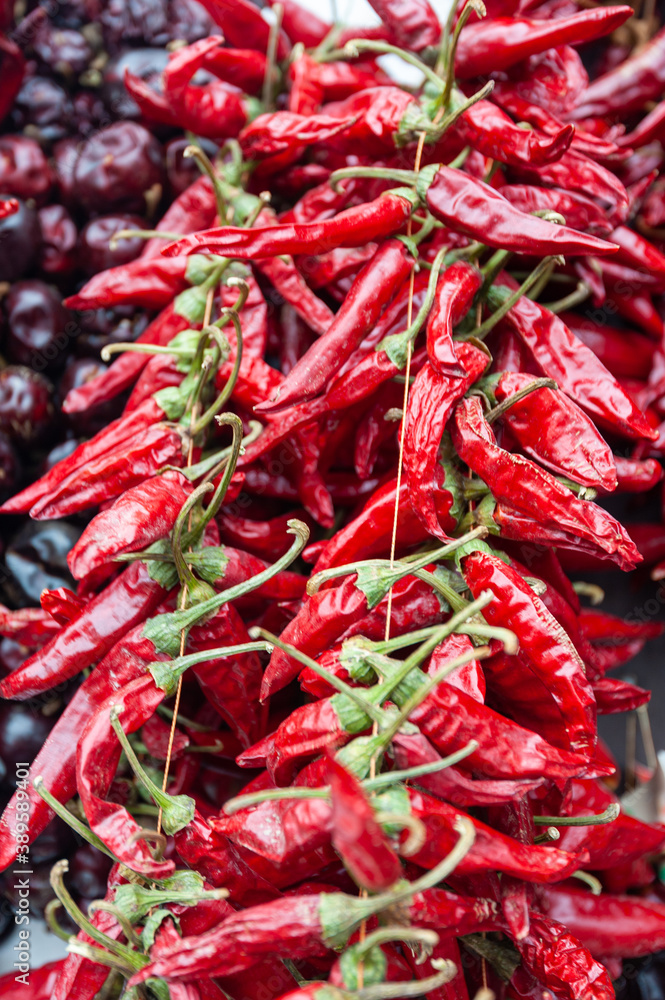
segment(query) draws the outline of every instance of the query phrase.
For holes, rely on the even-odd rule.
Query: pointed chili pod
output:
[[[332,843],[340,855],[347,869],[360,887],[374,893],[386,890],[402,876],[402,867],[385,834],[375,817],[374,810],[357,779],[332,756],[329,759],[332,811]]]

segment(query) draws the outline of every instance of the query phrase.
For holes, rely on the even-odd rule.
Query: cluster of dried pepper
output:
[[[156,996],[175,1000],[428,997],[611,998],[623,962],[665,948],[665,909],[654,866],[665,845],[665,828],[626,815],[614,794],[617,767],[597,735],[597,715],[640,708],[650,693],[607,674],[661,630],[584,607],[567,573],[649,561],[662,576],[665,534],[657,524],[627,530],[595,501],[598,495],[648,492],[662,479],[665,358],[659,297],[665,289],[665,256],[661,251],[663,135],[664,33],[633,51],[615,44],[602,51],[611,68],[590,83],[578,49],[624,25],[631,7],[581,8],[571,0],[462,2],[443,25],[425,0],[371,0],[382,26],[358,32],[326,24],[290,0],[280,0],[271,25],[248,0],[203,0],[220,33],[173,51],[158,90],[127,70],[124,82],[147,122],[184,130],[220,146],[212,162],[197,141],[187,150],[203,174],[172,203],[135,260],[93,276],[66,304],[77,310],[131,304],[159,313],[104,373],[69,393],[64,411],[81,414],[131,389],[122,414],[3,505],[2,512],[44,520],[84,515],[89,522],[67,558],[79,589],[43,591],[41,607],[1,612],[0,629],[32,654],[0,681],[1,695],[21,702],[80,680],[0,821],[0,868],[15,865],[57,814],[112,862],[106,896],[82,912],[67,889],[67,862],[54,866],[50,926],[70,940],[68,958],[31,975],[32,997]],[[375,61],[388,51],[421,69],[422,88],[399,87]],[[22,67],[8,40],[2,50],[7,108],[20,84]],[[632,328],[591,318],[602,307]]]

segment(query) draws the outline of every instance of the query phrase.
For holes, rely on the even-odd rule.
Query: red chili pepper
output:
[[[82,614],[62,629],[40,650],[27,659],[18,669],[0,681],[0,691],[3,697],[25,699],[46,691],[72,677],[104,656],[118,640],[137,624],[144,621],[164,599],[165,591],[151,580],[143,564],[137,562],[132,564],[87,605]]]
[[[253,259],[281,255],[315,254],[332,249],[337,246],[361,246],[372,240],[391,236],[408,221],[413,203],[405,197],[388,192],[372,202],[342,211],[332,219],[304,224],[290,224],[252,229],[225,227],[206,231],[169,245],[163,251],[168,257],[184,253],[218,253],[224,256]]]
[[[589,868],[593,870],[612,869],[615,865],[628,862],[644,855],[654,854],[661,850],[665,837],[665,827],[655,824],[647,824],[622,812],[610,823],[585,826],[561,826],[558,844],[562,849],[574,852],[587,851],[589,855]],[[559,810],[560,815],[576,817],[602,813],[609,806],[614,806],[617,801],[611,791],[599,781],[577,778],[570,783]]]
[[[460,360],[452,341],[453,328],[461,321],[468,311],[475,295],[483,282],[477,269],[467,262],[459,261],[454,263],[442,273],[436,288],[436,298],[427,322],[427,353],[431,366],[440,375],[464,375],[464,365]]]
[[[525,969],[533,975],[541,986],[564,1000],[575,1000],[582,996],[591,1000],[612,1000],[614,989],[608,973],[600,962],[596,961],[575,936],[564,926],[531,910],[530,917],[531,926],[528,936],[515,942],[521,956]]]
[[[6,198],[0,202],[0,220],[8,217],[16,213],[19,209],[19,202],[14,198]]]
[[[272,399],[256,408],[260,412],[282,409],[312,397],[323,389],[342,363],[346,361],[375,323],[383,309],[406,279],[412,266],[404,244],[396,240],[390,240],[383,244],[372,259],[358,275],[343,305],[325,334],[311,346],[280,386]]]
[[[187,234],[209,227],[213,224],[216,214],[216,203],[214,193],[209,178],[203,175],[187,187],[171,204],[155,227],[157,231],[182,233]],[[166,243],[163,237],[154,237],[146,243],[141,256],[144,260],[160,255],[161,249]],[[216,50],[226,52],[231,50]]]
[[[178,360],[175,356],[158,354],[152,357],[145,366],[134,387],[124,408],[124,414],[131,413],[152,396],[166,388],[173,387],[178,388],[183,380],[183,372],[178,369]]]
[[[611,243],[522,212],[503,197],[499,191],[459,170],[441,165],[425,195],[428,208],[436,218],[452,229],[486,245],[541,256],[560,253],[570,255],[591,253],[595,255],[613,252],[615,247]]]
[[[399,47],[418,52],[427,47],[439,45],[442,31],[437,15],[427,0],[370,0],[371,5],[387,28]]]
[[[663,479],[663,467],[654,459],[641,460],[624,458],[619,456],[614,456],[618,481],[617,493],[638,493],[647,492]]]
[[[31,509],[31,517],[38,519],[49,519],[66,516],[117,497],[127,489],[139,486],[147,478],[153,475],[163,466],[169,464],[180,464],[184,461],[182,436],[178,430],[165,424],[158,423],[125,440],[118,448],[103,456],[90,461],[81,469],[77,469],[52,490],[44,494]]]
[[[483,351],[469,344],[457,344],[455,353],[466,374],[458,379],[436,373],[428,362],[419,372],[411,389],[406,416],[404,455],[404,465],[410,501],[417,516],[429,533],[444,540],[448,536],[436,509],[440,505],[439,494],[446,494],[444,471],[439,463],[439,448],[446,425],[456,403],[479,377],[487,366],[488,358]]]
[[[400,88],[392,86],[373,86],[352,94],[344,100],[325,104],[322,111],[339,120],[346,121],[348,126],[329,142],[332,147],[350,154],[357,148],[362,148],[364,154],[371,157],[377,157],[394,152],[403,132],[411,134],[412,124],[408,117],[409,111],[416,107],[413,96]]]
[[[55,960],[36,968],[30,967],[29,980],[18,979],[15,972],[8,973],[0,977],[0,991],[3,997],[9,1000],[51,1000],[55,984],[62,971],[65,959]]]
[[[653,639],[658,637],[662,634],[665,627],[661,622],[651,621],[635,621],[625,620],[607,612],[594,608],[583,608],[580,613],[579,618],[580,629],[588,640],[593,643],[610,644],[610,645],[621,644],[633,639]]]
[[[85,814],[91,828],[118,858],[134,870],[153,878],[167,877],[174,872],[174,861],[158,861],[151,854],[146,841],[138,838],[141,828],[122,805],[105,800],[121,754],[122,748],[111,724],[110,713],[112,706],[118,705],[121,726],[127,734],[138,730],[165,697],[165,692],[157,688],[151,675],[147,674],[131,682],[99,704],[80,738],[77,755],[77,787]]]
[[[579,867],[580,856],[553,847],[523,844],[493,829],[471,816],[477,838],[469,852],[456,868],[456,872],[463,875],[486,871],[500,871],[528,881],[541,882],[559,881],[564,879]],[[451,849],[457,839],[453,829],[454,820],[462,814],[452,806],[414,788],[408,788],[410,813],[424,824],[427,831],[427,838],[422,848],[411,857],[414,863],[426,868],[434,867]]]
[[[661,29],[647,44],[639,48],[623,62],[605,74],[597,78],[587,87],[578,104],[572,111],[571,116],[576,119],[583,119],[598,115],[603,116],[617,112],[624,114],[641,109],[649,100],[658,100],[662,93],[664,79],[663,74],[663,53],[665,49],[665,30]]]
[[[79,597],[66,587],[62,587],[54,590],[43,590],[40,596],[40,603],[43,609],[60,625],[65,625],[74,620],[81,613],[85,606],[85,601]]]
[[[524,452],[555,473],[565,476],[582,485],[613,492],[617,484],[617,472],[611,450],[602,438],[591,421],[575,403],[562,393],[543,386],[511,404],[501,415]],[[501,375],[494,389],[497,403],[509,402],[510,398],[534,381],[531,375],[507,372]],[[542,415],[545,410],[548,414],[547,427],[543,428]]]
[[[319,18],[317,14],[302,6],[294,0],[285,0],[283,6],[282,25],[292,43],[302,43],[305,48],[316,48],[326,36],[330,30],[331,26]]]
[[[626,330],[621,330],[571,312],[561,312],[559,317],[577,337],[591,349],[601,363],[616,377],[632,377],[645,378],[653,370],[655,345],[641,334]]]
[[[382,448],[387,442],[395,440],[404,395],[402,387],[393,382],[387,382],[374,395],[374,401],[365,412],[357,426],[354,437],[354,467],[360,479],[367,479],[372,473]]]
[[[53,620],[50,614],[42,608],[27,608],[12,610],[0,604],[0,635],[11,639],[27,648],[36,648],[43,645],[59,631],[60,625]]]
[[[467,143],[488,157],[519,167],[525,163],[541,165],[558,159],[571,144],[575,131],[572,125],[562,125],[555,137],[548,137],[532,129],[519,128],[502,110],[488,100],[479,100],[465,111],[455,129]]]
[[[221,29],[226,40],[233,46],[243,46],[263,53],[267,53],[270,35],[270,25],[261,15],[259,9],[248,0],[202,0],[203,5],[214,21]],[[288,57],[290,51],[287,37],[280,31],[277,40],[276,58],[280,62]]]
[[[358,559],[387,555],[390,549],[396,496],[396,478],[385,483],[368,499],[359,515],[351,521],[329,541],[319,555],[315,564],[314,572],[320,572],[333,566],[352,563]],[[403,480],[400,486],[398,514],[397,547],[398,553],[418,544],[428,537],[410,503],[408,486]],[[444,532],[454,531],[455,522],[450,513],[454,499],[446,489],[439,489],[436,495],[436,513],[439,524]]]
[[[111,560],[120,553],[136,551],[145,548],[158,539],[166,536],[172,528],[179,512],[193,489],[189,481],[180,473],[168,471],[161,476],[146,479],[126,491],[108,508],[94,517],[68,555],[68,565],[75,579],[80,579],[88,573]]]
[[[383,830],[375,818],[374,810],[357,779],[334,758],[330,756],[329,761],[332,810],[332,844],[340,855],[347,869],[359,886],[367,891],[376,893],[386,890],[402,877],[402,867]]]
[[[295,114],[288,110],[260,115],[242,129],[238,138],[245,159],[259,160],[270,157],[279,157],[279,166],[296,159],[309,145],[329,140],[352,125],[354,119],[340,120],[340,116],[327,115]]]
[[[500,17],[467,24],[461,33],[455,55],[455,71],[458,78],[465,79],[507,69],[531,56],[565,45],[586,42],[610,33],[631,17],[630,8],[623,6],[609,8],[586,10],[567,17],[559,17],[553,20],[536,20],[520,17]]]
[[[538,787],[543,779],[537,778],[532,780],[471,778],[458,768],[446,767],[431,775],[425,775],[418,778],[418,784],[427,791],[451,804],[465,808],[471,806],[485,806],[507,802],[512,802],[523,797]],[[396,763],[399,768],[408,768],[435,762],[442,759],[440,755],[422,734],[407,735],[400,733],[395,738],[393,745]]]
[[[189,286],[183,261],[168,260],[156,255],[148,258],[140,257],[126,264],[105,270],[93,276],[79,292],[67,298],[64,303],[68,308],[84,310],[128,304],[148,309],[162,309],[177,295]]]
[[[204,68],[225,82],[235,86],[245,93],[255,95],[260,93],[264,82],[267,70],[267,58],[261,53],[253,49],[225,48],[218,47],[207,53],[204,63]]]
[[[474,472],[482,477],[497,500],[548,528],[567,531],[615,558],[624,566],[632,568],[639,560],[638,552],[622,526],[598,506],[581,500],[544,470],[521,456],[503,451],[497,446],[491,429],[484,419],[480,399],[468,398],[457,405],[452,430],[453,441],[459,455]]]
[[[595,201],[579,193],[554,188],[550,189],[528,185],[511,184],[500,187],[500,192],[514,207],[527,214],[555,211],[564,217],[567,225],[574,229],[584,231],[589,230],[603,236],[608,236],[612,231],[611,225],[607,220],[607,214]]]
[[[514,663],[513,672],[518,675],[524,670],[523,682],[533,684],[527,679],[530,673],[545,687],[557,705],[572,749],[582,753],[592,752],[596,741],[595,715],[593,694],[585,675],[584,666],[569,638],[539,599],[517,573],[500,560],[483,552],[475,552],[464,559],[463,570],[465,580],[476,598],[488,588],[495,596],[495,600],[483,612],[490,623],[513,629],[518,637],[521,653],[519,660],[511,657],[504,658]]]
[[[111,399],[131,386],[150,360],[150,355],[136,352],[129,352],[116,359],[108,370],[81,386],[70,391],[62,405],[65,413],[79,413]],[[153,344],[165,346],[179,333],[191,326],[190,321],[176,313],[174,305],[170,303],[149,325],[137,339],[136,343]]]
[[[513,330],[530,350],[542,372],[556,381],[560,389],[572,398],[598,422],[629,437],[643,437],[655,441],[656,432],[648,424],[644,416],[592,352],[572,333],[561,319],[537,303],[523,296],[508,313],[501,325]],[[507,281],[502,275],[500,282],[511,288],[516,287],[512,281]]]
[[[549,917],[567,927],[597,956],[634,958],[662,948],[665,940],[665,905],[642,899],[634,895],[593,894],[583,889],[550,886],[537,888],[538,905]]]
[[[570,190],[599,199],[616,208],[628,207],[628,196],[625,188],[621,181],[617,179],[613,173],[586,155],[570,148],[555,162],[542,166],[523,165],[518,172],[530,180]]]
[[[597,706],[597,710],[600,715],[620,713],[630,711],[648,703],[651,697],[651,692],[630,683],[614,678],[601,678],[593,681],[593,688]]]

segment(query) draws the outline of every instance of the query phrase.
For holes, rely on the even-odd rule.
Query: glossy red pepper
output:
[[[665,49],[665,29],[661,29],[649,42],[612,70],[596,79],[586,89],[572,115],[576,119],[584,119],[591,116],[612,114],[614,112],[626,113],[641,109],[649,100],[657,100],[662,93],[663,81],[663,53]]]
[[[425,194],[428,208],[436,218],[452,229],[486,245],[541,256],[560,253],[570,255],[591,253],[595,255],[614,252],[614,247],[611,243],[525,213],[506,200],[499,191],[461,171],[447,166],[440,166]]]
[[[395,239],[384,243],[356,278],[343,305],[325,334],[313,344],[288,375],[271,400],[256,408],[260,412],[269,412],[299,403],[314,396],[324,388],[343,362],[347,360],[366,334],[374,325],[383,309],[409,275],[412,263],[404,244]]]
[[[358,207],[344,210],[330,220],[302,224],[287,224],[255,229],[231,227],[208,230],[167,246],[163,252],[168,256],[206,252],[227,256],[253,259],[284,254],[314,254],[326,251],[338,246],[361,246],[373,239],[388,237],[401,229],[411,214],[412,202],[401,195],[387,193],[374,201]]]
[[[427,0],[370,0],[371,5],[387,28],[398,46],[417,52],[429,46],[438,46],[442,30],[436,13]]]
[[[487,354],[470,344],[457,344],[455,355],[467,374],[459,378],[438,374],[428,362],[417,375],[409,395],[404,442],[404,465],[410,501],[419,519],[430,534],[443,539],[448,536],[436,510],[439,505],[438,494],[445,493],[445,474],[439,462],[439,450],[443,433],[456,403],[481,375],[488,363]]]
[[[202,0],[204,6],[216,24],[220,27],[225,38],[230,45],[250,48],[263,53],[267,52],[270,34],[270,25],[261,15],[259,9],[248,0]],[[277,40],[276,58],[280,61],[286,58],[289,53],[288,40],[283,32],[279,32]]]
[[[489,101],[479,100],[465,111],[457,125],[457,131],[466,142],[486,156],[518,167],[526,163],[541,165],[558,159],[571,144],[574,134],[574,126],[562,125],[557,135],[550,137],[541,134],[535,130],[520,128],[499,108]]]
[[[516,942],[525,969],[533,975],[542,986],[564,1000],[575,1000],[582,995],[590,1000],[612,1000],[614,989],[610,978],[604,966],[596,960],[567,928],[549,917],[530,912],[531,925],[529,933],[523,940]]]
[[[621,5],[611,8],[586,10],[570,16],[543,21],[520,17],[497,17],[467,24],[461,33],[455,56],[455,69],[457,77],[464,79],[486,74],[489,68],[494,72],[505,70],[533,55],[568,44],[577,44],[597,38],[610,33],[631,17],[630,8]]]
[[[159,254],[146,258],[140,257],[127,264],[105,270],[93,276],[79,292],[67,298],[64,302],[69,308],[83,310],[129,304],[149,309],[163,309],[177,295],[189,286],[183,261],[165,259]]]
[[[464,363],[459,359],[460,344],[456,350],[452,341],[453,329],[464,317],[468,311],[475,295],[482,283],[480,272],[467,261],[457,261],[443,272],[437,284],[435,301],[427,322],[427,352],[430,365],[440,375],[464,375]]]
[[[186,478],[178,472],[169,471],[160,476],[146,479],[119,496],[110,507],[95,516],[68,555],[68,564],[75,579],[79,579],[122,553],[147,548],[152,542],[164,537],[171,531],[177,516],[192,490],[192,486]]]

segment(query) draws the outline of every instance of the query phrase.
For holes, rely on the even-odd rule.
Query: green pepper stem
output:
[[[220,483],[205,511],[197,532],[200,535],[212,518],[216,516],[223,502],[236,468],[243,445],[243,427],[241,419],[235,413],[222,413],[215,418],[219,426],[226,425],[231,427],[233,438],[230,453],[225,462],[225,470]],[[214,468],[208,478],[213,479],[216,473]]]
[[[475,622],[470,625],[460,625],[458,631],[468,635],[474,638],[478,637],[482,639],[496,639],[502,642],[505,652],[511,655],[517,653],[519,645],[516,635],[512,631],[505,628]]]
[[[277,50],[284,10],[282,4],[276,3],[271,6],[274,18],[270,28],[266,53],[266,66],[262,90],[262,101],[265,111],[270,111],[272,107],[273,95],[273,83],[277,60]]]
[[[490,424],[500,417],[516,403],[520,401],[533,392],[543,388],[548,388],[556,391],[559,387],[554,379],[542,377],[544,378],[536,378],[499,404],[485,414],[485,420]]]
[[[591,293],[591,289],[584,281],[580,281],[577,285],[575,290],[568,295],[555,301],[543,304],[543,308],[555,314],[570,310],[586,300]]]
[[[476,740],[470,740],[466,745],[458,751],[444,758],[424,764],[401,770],[395,770],[378,775],[374,778],[365,779],[362,783],[367,790],[372,791],[400,782],[416,779],[420,777],[435,773],[448,767],[453,766],[473,753],[480,746]]]
[[[61,926],[57,920],[55,914],[62,906],[61,901],[57,898],[49,900],[44,909],[44,919],[50,931],[57,937],[64,941],[69,942],[72,935]]]
[[[373,948],[392,941],[409,944],[418,944],[431,949],[439,943],[439,935],[434,931],[425,928],[392,926],[381,927],[367,935],[364,941],[355,945],[355,953],[360,960]]]
[[[377,822],[382,825],[398,826],[409,831],[407,839],[400,847],[400,852],[404,857],[409,857],[417,853],[426,842],[427,832],[423,822],[413,815],[380,811],[375,814]]]
[[[116,232],[109,241],[109,247],[112,251],[116,249],[119,242],[125,239],[136,238],[147,240],[155,238],[160,238],[171,241],[176,241],[185,238],[186,234],[165,231],[146,229],[135,229],[127,228]]]
[[[184,558],[182,547],[182,533],[185,521],[204,495],[214,489],[213,483],[203,483],[194,490],[184,503],[178,515],[174,524],[172,542],[172,548],[174,560],[181,586],[189,588],[196,585],[197,581],[191,569]]]
[[[161,688],[168,694],[173,693],[177,680],[187,669],[200,663],[255,652],[270,652],[270,647],[267,642],[256,641],[188,654],[166,662],[162,661],[155,661],[149,664],[148,668],[157,686]]]
[[[224,310],[223,314],[232,322],[236,335],[236,356],[231,374],[226,384],[215,401],[192,426],[190,433],[192,437],[196,437],[212,420],[219,412],[232,394],[236,384],[241,364],[243,344],[241,325],[235,307],[230,310]],[[242,281],[242,279],[230,279],[229,284],[231,280]]]
[[[113,903],[103,900],[93,900],[88,907],[89,914],[99,911],[104,911],[111,914],[121,927],[128,942],[136,947],[141,948],[141,940],[126,915]]]
[[[360,689],[352,687],[321,666],[314,660],[293,646],[283,641],[268,631],[262,628],[255,627],[250,629],[250,637],[259,636],[289,655],[305,666],[312,670],[343,694],[356,703],[370,719],[380,725],[384,724],[384,713],[360,693]]]
[[[557,827],[564,826],[584,826],[603,825],[612,822],[617,819],[621,811],[619,803],[611,803],[602,813],[577,816],[534,816],[534,823],[537,825],[549,826],[550,825]]]
[[[603,886],[599,879],[587,872],[582,870],[578,870],[571,873],[571,877],[575,878],[584,883],[589,887],[593,895],[599,896],[602,894]]]
[[[403,560],[396,563],[381,559],[365,560],[351,564],[347,564],[322,571],[309,579],[307,586],[307,594],[311,596],[316,593],[324,582],[332,578],[356,573],[361,566],[384,568],[397,574],[393,582],[398,582],[402,577],[425,567],[430,563],[451,555],[461,547],[474,539],[487,537],[488,531],[482,525],[446,544],[417,557],[412,563]]]
[[[355,58],[363,51],[369,51],[381,54],[396,55],[404,61],[418,69],[428,81],[434,85],[439,91],[443,89],[443,81],[429,66],[413,54],[396,46],[385,42],[367,39],[357,38],[348,41],[340,53],[332,52],[328,55],[328,60],[340,58]]]
[[[116,957],[108,951],[78,940],[75,936],[71,936],[68,940],[69,941],[67,951],[71,954],[78,955],[92,962],[109,968],[121,973],[126,978],[130,978],[133,974],[141,966],[133,966],[123,960]]]
[[[155,784],[142,767],[119,720],[118,707],[114,705],[110,707],[110,721],[130,765],[135,775],[162,811],[162,820],[165,831],[169,834],[176,833],[190,822],[194,813],[194,801],[191,797],[184,795],[173,796],[165,792]]]
[[[455,55],[460,33],[474,10],[479,18],[486,17],[486,9],[482,0],[468,0],[460,14],[454,29],[446,61],[446,76],[441,100],[443,107],[447,106],[451,94],[455,76]]]
[[[453,962],[446,960],[434,960],[430,963],[435,967],[440,967],[440,971],[432,975],[419,980],[414,980],[409,982],[379,983],[360,989],[353,993],[345,994],[351,1000],[397,1000],[418,997],[438,990],[453,979],[457,972],[457,967]]]
[[[101,839],[87,826],[69,811],[63,803],[59,802],[46,787],[42,776],[37,776],[33,781],[33,786],[40,796],[56,814],[65,823],[84,840],[92,846],[99,850],[117,863],[119,860]]]
[[[362,178],[391,180],[406,186],[412,186],[417,178],[416,171],[387,168],[356,166],[352,167],[341,168],[333,172],[327,181],[336,192],[340,182],[348,178]]]
[[[50,883],[60,903],[75,923],[90,937],[117,958],[124,962],[132,970],[139,970],[146,962],[146,957],[140,955],[131,948],[112,939],[97,928],[85,915],[76,904],[64,884],[64,875],[69,869],[69,864],[66,858],[55,863],[50,874]]]
[[[185,149],[183,153],[183,158],[193,158],[202,173],[206,175],[211,182],[215,196],[218,216],[220,220],[220,224],[224,224],[226,220],[227,204],[217,171],[207,155],[202,148],[193,144],[189,144]]]
[[[437,254],[432,264],[425,299],[413,322],[403,333],[390,335],[382,340],[377,349],[384,351],[395,364],[402,368],[406,362],[406,358],[409,344],[415,338],[425,322],[431,310],[434,301],[439,275],[449,248],[443,247]]]
[[[545,257],[535,268],[519,288],[504,301],[482,324],[462,339],[469,339],[473,337],[479,340],[483,340],[507,314],[510,310],[536,283],[545,270],[549,267],[552,259],[558,262],[562,261],[562,257]]]
[[[297,519],[289,519],[287,531],[295,536],[294,541],[287,552],[271,566],[247,580],[219,593],[214,597],[191,608],[163,614],[147,621],[143,633],[145,637],[153,639],[157,648],[164,648],[159,645],[165,629],[172,628],[174,632],[180,632],[191,627],[201,619],[214,614],[221,606],[257,589],[288,566],[300,555],[309,538],[309,527]],[[180,641],[178,634],[178,649]]]
[[[113,354],[125,352],[129,352],[144,353],[154,355],[171,355],[177,357],[191,357],[190,352],[183,349],[173,348],[166,346],[136,342],[118,342],[106,345],[101,352],[102,361],[109,362]]]

